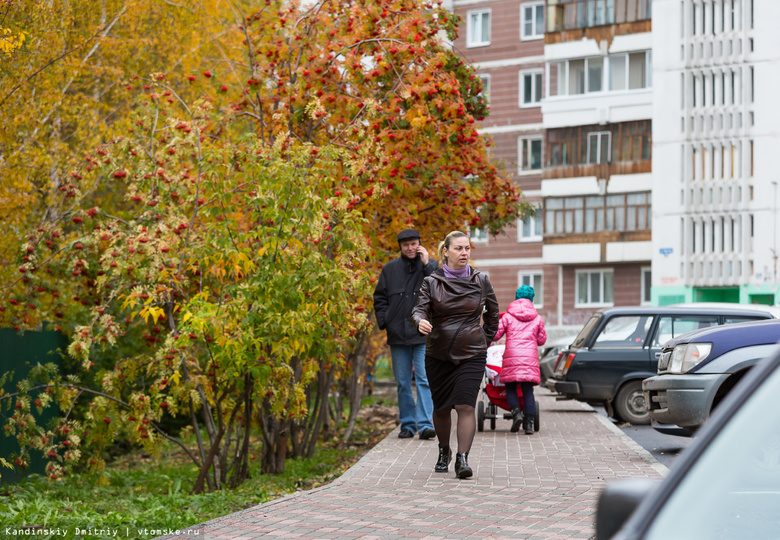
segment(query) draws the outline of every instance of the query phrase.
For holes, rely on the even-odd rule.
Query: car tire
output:
[[[642,390],[641,381],[636,380],[625,383],[618,392],[613,402],[615,413],[618,419],[634,425],[650,425],[650,420],[649,409],[647,406]]]
[[[485,413],[485,405],[483,401],[479,401],[477,409],[477,430],[482,433],[484,429]]]

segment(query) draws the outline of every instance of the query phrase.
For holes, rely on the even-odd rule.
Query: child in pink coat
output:
[[[544,323],[533,305],[534,289],[527,285],[522,285],[516,292],[516,300],[508,305],[507,312],[500,319],[499,326],[494,342],[506,334],[506,343],[500,377],[500,382],[506,385],[506,398],[512,412],[512,423],[511,432],[518,432],[522,421],[525,434],[533,434],[534,426],[535,403],[532,386],[540,384],[540,370],[538,356],[538,346],[545,344],[547,337]],[[524,406],[521,413],[517,391],[518,383],[522,391]]]

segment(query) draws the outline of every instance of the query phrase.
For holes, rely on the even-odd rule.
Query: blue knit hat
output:
[[[516,300],[525,298],[531,301],[533,301],[535,294],[533,287],[524,284],[519,288],[517,289],[516,294]]]

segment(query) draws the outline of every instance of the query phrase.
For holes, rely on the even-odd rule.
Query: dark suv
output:
[[[648,408],[642,389],[642,381],[657,374],[657,367],[663,346],[667,341],[687,332],[712,326],[774,318],[771,311],[760,306],[751,307],[735,305],[735,308],[717,307],[616,307],[597,311],[585,325],[569,348],[560,353],[553,375],[544,383],[548,388],[566,397],[593,404],[603,404],[610,416],[632,424],[650,424]]]

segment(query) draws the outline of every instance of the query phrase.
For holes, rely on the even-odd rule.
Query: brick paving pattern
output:
[[[247,540],[261,538],[361,538],[365,539],[448,538],[590,539],[595,537],[594,526],[595,502],[602,487],[611,480],[628,477],[661,478],[667,469],[624,434],[607,419],[586,406],[572,401],[559,401],[539,391],[541,431],[531,436],[509,433],[509,421],[498,419],[495,432],[485,422],[485,431],[476,435],[469,459],[476,476],[467,480],[456,480],[452,465],[448,474],[433,473],[437,452],[436,440],[397,439],[397,429],[332,484],[312,490],[299,492],[268,503],[198,525],[202,537],[214,539]],[[457,440],[452,436],[453,451]]]

